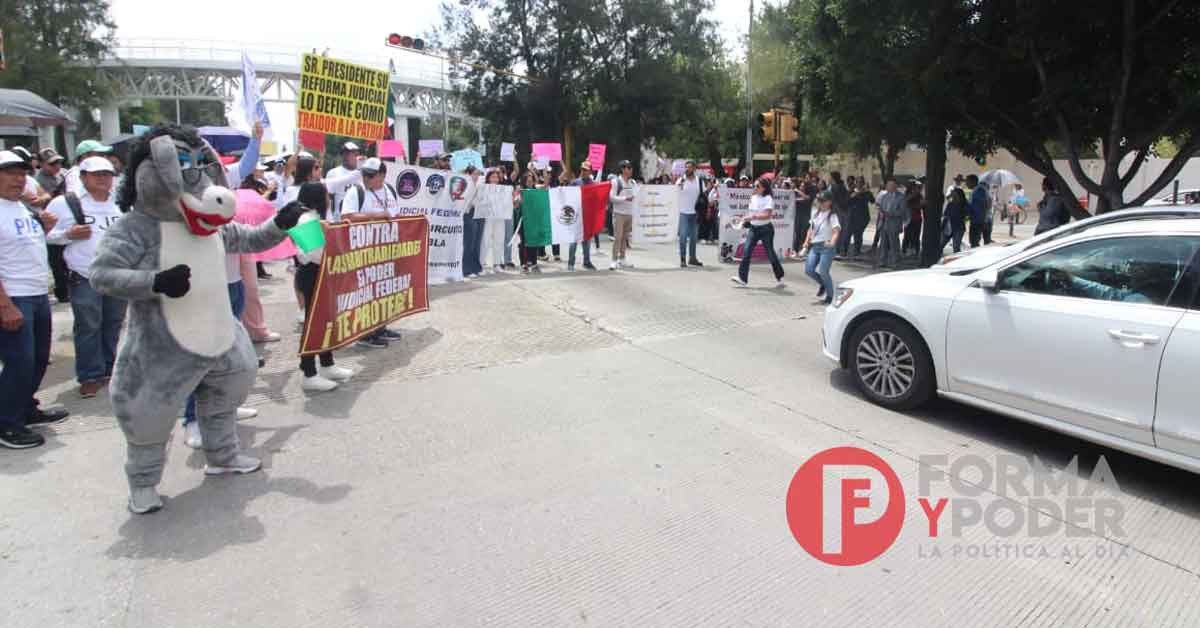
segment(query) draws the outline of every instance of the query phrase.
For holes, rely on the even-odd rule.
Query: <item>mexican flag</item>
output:
[[[522,228],[526,246],[535,247],[579,242],[592,237],[604,229],[610,187],[611,183],[606,182],[579,187],[571,186],[548,189],[522,189]]]

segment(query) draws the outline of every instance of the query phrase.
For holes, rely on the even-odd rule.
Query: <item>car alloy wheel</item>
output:
[[[876,329],[865,335],[857,347],[855,359],[855,366],[862,382],[875,394],[886,399],[897,399],[907,394],[912,387],[916,376],[916,362],[912,351],[902,337],[889,330],[883,329]]]

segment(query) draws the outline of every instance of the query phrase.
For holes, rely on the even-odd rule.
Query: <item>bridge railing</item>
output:
[[[396,81],[430,86],[453,85],[450,77],[443,74],[442,65],[426,57],[406,53],[373,55],[359,51],[347,51],[282,44],[250,43],[232,41],[148,38],[119,38],[112,49],[112,56],[125,62],[152,61],[166,62],[240,64],[243,51],[247,52],[260,73],[269,66],[295,68],[298,73],[303,54],[313,52],[378,69],[394,68],[393,77]]]

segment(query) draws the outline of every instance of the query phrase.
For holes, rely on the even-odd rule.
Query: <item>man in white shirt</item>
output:
[[[399,208],[399,199],[396,190],[386,182],[386,165],[377,158],[370,158],[363,161],[359,167],[362,177],[362,185],[353,185],[346,191],[340,213],[340,219],[349,222],[362,222],[387,219],[396,215]],[[386,348],[390,340],[397,340],[402,336],[384,326],[377,331],[360,339],[357,345],[370,348]]]
[[[43,412],[38,407],[34,395],[39,388],[48,363],[51,337],[51,315],[48,294],[50,273],[47,259],[45,232],[55,226],[54,214],[44,211],[34,214],[21,201],[30,167],[26,161],[10,151],[0,151],[0,363],[4,364],[0,372],[0,446],[16,449],[36,447],[44,444],[44,437],[27,429],[32,426],[61,422],[68,415],[64,412]]]
[[[618,165],[620,176],[613,181],[610,193],[610,200],[613,206],[613,234],[614,238],[610,270],[627,267],[632,268],[631,264],[626,264],[625,259],[632,228],[634,207],[637,191],[637,185],[633,178],[633,165],[627,160],[622,160]]]
[[[125,317],[126,301],[98,293],[90,284],[90,269],[103,233],[122,216],[111,194],[116,173],[110,161],[104,157],[92,156],[79,164],[80,180],[86,194],[78,196],[71,192],[55,199],[47,209],[56,216],[57,225],[47,236],[48,243],[65,246],[63,257],[68,269],[74,322],[75,369],[81,398],[92,398],[103,388],[112,374],[121,328]]]
[[[346,142],[341,146],[342,165],[331,169],[325,175],[325,180],[332,181],[342,179],[346,175],[353,173],[359,166],[359,157],[361,150],[359,146],[353,142]],[[355,184],[330,185],[330,192],[333,196],[333,207],[340,208],[345,197],[347,190]]]
[[[699,224],[697,218],[696,208],[698,203],[704,196],[703,183],[701,177],[697,175],[695,162],[689,159],[685,165],[685,174],[675,183],[680,189],[678,204],[679,215],[678,224],[678,232],[680,259],[680,267],[685,268],[689,265],[699,267],[704,265],[697,259],[696,252]]]

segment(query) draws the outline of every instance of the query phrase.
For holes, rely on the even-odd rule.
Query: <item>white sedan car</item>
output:
[[[898,410],[911,409],[939,396],[1014,417],[1200,473],[1200,404],[1192,395],[1200,380],[1200,207],[1154,210],[1126,210],[1071,224],[1015,246],[990,248],[930,269],[880,274],[843,283],[825,315],[822,350],[829,359],[849,370],[864,395],[879,405]]]

